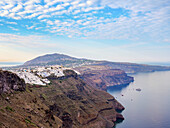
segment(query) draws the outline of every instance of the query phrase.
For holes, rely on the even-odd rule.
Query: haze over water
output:
[[[170,71],[165,71],[163,72],[143,73],[132,75],[135,79],[135,81],[129,85],[127,86],[117,86],[108,88],[108,92],[116,98],[125,108],[125,109],[122,113],[125,118],[125,119],[122,123],[118,124],[117,124],[116,128],[169,128],[170,126],[170,120],[169,122],[170,116],[170,110],[169,112],[170,104],[169,100],[170,92]],[[141,91],[136,91],[137,87],[141,89]]]
[[[22,62],[0,62],[0,67],[4,67],[17,66],[23,64]]]

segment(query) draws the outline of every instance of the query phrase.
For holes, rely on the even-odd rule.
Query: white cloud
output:
[[[77,23],[80,24],[84,21],[82,20],[78,20]]]
[[[12,24],[17,25],[17,22],[7,22],[9,21],[5,22],[8,24]]]
[[[45,51],[48,48],[53,48],[57,46],[56,44],[50,44],[47,36],[39,36],[35,35],[23,36],[12,34],[0,33],[0,61],[15,61],[13,62],[19,61],[23,61],[29,60],[34,57],[35,57],[36,54],[40,54],[43,48]],[[41,49],[39,49],[40,47],[41,45]],[[18,50],[19,49],[21,50]]]
[[[48,19],[47,24],[51,25],[55,24],[51,21],[49,20]]]
[[[38,30],[44,28],[42,27],[37,27],[34,29]]]
[[[35,35],[23,36],[12,34],[0,33],[0,44],[4,43],[8,43],[15,44],[20,46],[24,46],[35,47],[33,46],[37,47],[35,46],[39,47],[40,46],[37,46],[41,44],[42,47],[44,45],[42,44],[40,43],[42,42],[46,42],[47,40],[48,42],[47,37],[39,36]]]
[[[41,13],[34,13],[28,16],[25,16],[25,18],[29,18],[30,19],[39,15]]]
[[[32,29],[36,27],[34,25],[30,26],[26,25],[27,30],[28,29]]]
[[[2,7],[4,10],[7,10],[13,7],[15,5],[11,4],[9,4]]]
[[[170,5],[168,4],[170,0],[142,0],[125,0],[114,1],[108,0],[44,0],[44,4],[41,4],[41,0],[4,0],[0,2],[0,16],[18,20],[27,19],[37,19],[42,22],[46,24],[46,28],[43,30],[55,31],[57,34],[63,34],[75,36],[79,35],[87,38],[91,38],[124,39],[122,38],[131,39],[135,39],[152,38],[156,37],[157,39],[162,40],[167,39],[169,33],[169,11]],[[112,8],[109,10],[113,9],[113,12],[117,10],[122,10],[121,14],[118,17],[116,14],[112,15],[112,11],[108,12],[103,10],[106,6]],[[55,27],[61,27],[56,30],[54,30]],[[60,33],[57,30],[60,30]]]
[[[80,13],[82,11],[78,10],[75,10],[73,13],[74,15]]]
[[[71,3],[72,5],[76,5],[80,3],[80,0],[76,0]]]
[[[23,4],[26,5],[32,5],[36,3],[40,3],[42,1],[40,0],[26,0],[28,1]]]
[[[22,10],[22,5],[20,4],[19,4],[10,11],[14,12],[18,12],[21,8]]]
[[[87,5],[85,3],[81,3],[77,5],[80,7],[83,7]]]
[[[64,7],[65,7],[71,4],[69,3],[65,3],[61,5]]]
[[[27,11],[27,10],[31,10],[35,8],[34,7],[33,5],[26,5],[24,9]]]
[[[37,18],[39,19],[46,18],[50,17],[50,15],[41,15]]]
[[[55,20],[55,24],[61,23],[60,22],[60,20]]]
[[[1,17],[6,16],[8,16],[6,15],[10,13],[6,10],[5,10],[1,12],[0,15]]]
[[[87,0],[87,4],[90,5],[94,4],[93,3],[91,0]]]
[[[13,27],[9,26],[8,27],[15,31],[19,31],[20,30]]]

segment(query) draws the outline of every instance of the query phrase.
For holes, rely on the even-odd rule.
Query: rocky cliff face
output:
[[[82,75],[81,76],[84,81],[89,85],[94,86],[92,87],[97,88],[102,90],[106,90],[108,86],[121,85],[129,84],[129,83],[134,81],[133,77],[128,76],[124,71],[117,69],[108,69],[104,68],[106,69],[99,68],[101,69],[95,68],[95,70],[93,65],[93,70],[89,69],[90,70],[78,70],[80,71]]]
[[[46,87],[32,86],[27,86],[27,88],[24,92],[11,95],[7,101],[5,97],[6,96],[0,97],[0,127],[9,127],[13,128],[18,127],[26,127],[33,128],[35,127],[54,128],[106,128],[104,127],[111,128],[114,126],[116,121],[124,119],[122,115],[116,111],[121,111],[125,109],[120,103],[116,101],[116,99],[105,91],[101,91],[92,87],[87,84],[81,79],[71,70],[64,71],[66,77],[59,79],[53,77],[49,78],[51,80],[52,84]]]
[[[20,79],[16,74],[6,71],[0,70],[0,94],[4,92],[19,91],[24,91],[26,86],[25,82],[23,81],[25,80]]]
[[[66,118],[69,123],[67,122],[65,123],[72,124],[74,127],[75,123],[77,127],[86,128],[90,128],[88,127],[95,128],[102,128],[107,126],[108,128],[112,128],[117,120],[119,119],[123,120],[124,119],[122,115],[115,110],[120,110],[120,111],[124,110],[124,107],[119,103],[109,94],[107,92],[101,91],[92,87],[87,84],[82,80],[72,71],[67,71],[65,72],[66,76],[66,79],[60,80],[59,81],[54,79],[52,79],[52,83],[54,83],[58,88],[59,93],[54,95],[55,98],[51,101],[56,101],[61,104],[58,104],[58,108],[60,108],[57,113],[62,113],[61,107],[66,108],[63,110],[68,110],[67,111],[63,113],[65,118],[64,119]],[[63,115],[60,116],[63,118]],[[68,125],[66,126],[69,127]]]

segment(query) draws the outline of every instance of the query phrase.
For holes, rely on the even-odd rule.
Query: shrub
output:
[[[11,107],[7,106],[5,108],[6,110],[14,112],[15,110],[14,111]]]
[[[25,117],[25,121],[27,124],[31,124],[33,126],[38,127],[32,122],[30,121],[32,120],[30,120],[26,118]]]

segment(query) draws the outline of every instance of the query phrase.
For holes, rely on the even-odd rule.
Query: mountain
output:
[[[86,59],[82,59],[71,57],[67,55],[60,54],[54,53],[56,54],[49,54],[35,58],[35,59],[25,62],[23,66],[37,66],[54,65],[64,65],[62,66],[77,68],[77,67],[82,68],[82,66],[102,66],[109,67],[109,69],[119,69],[123,70],[127,73],[133,73],[144,72],[148,72],[161,71],[170,70],[170,67],[166,66],[159,66],[151,65],[141,64],[131,63],[119,62],[101,61],[92,60]]]
[[[84,59],[80,59],[68,56],[69,55],[60,54],[54,53],[56,54],[49,54],[42,56],[40,56],[36,58],[31,60],[24,63],[24,66],[38,66],[53,65],[62,65],[67,67],[71,67],[79,65],[86,63],[91,63],[95,61]]]
[[[113,128],[117,121],[120,121],[124,119],[122,115],[118,111],[124,110],[124,107],[112,96],[106,92],[95,89],[87,84],[81,79],[79,77],[73,70],[65,70],[64,72],[65,76],[61,78],[58,78],[54,76],[47,77],[51,81],[51,85],[45,86],[47,87],[42,86],[38,86],[32,85],[27,84],[25,90],[15,90],[9,93],[2,92],[0,96],[0,127],[7,127],[14,128],[18,127],[23,128],[58,128],[106,128]],[[11,77],[11,73],[6,75],[0,74],[0,77],[3,77],[4,79],[8,79],[8,77]],[[13,81],[16,85],[19,84],[18,79],[14,79]],[[0,82],[5,83],[2,79]]]

